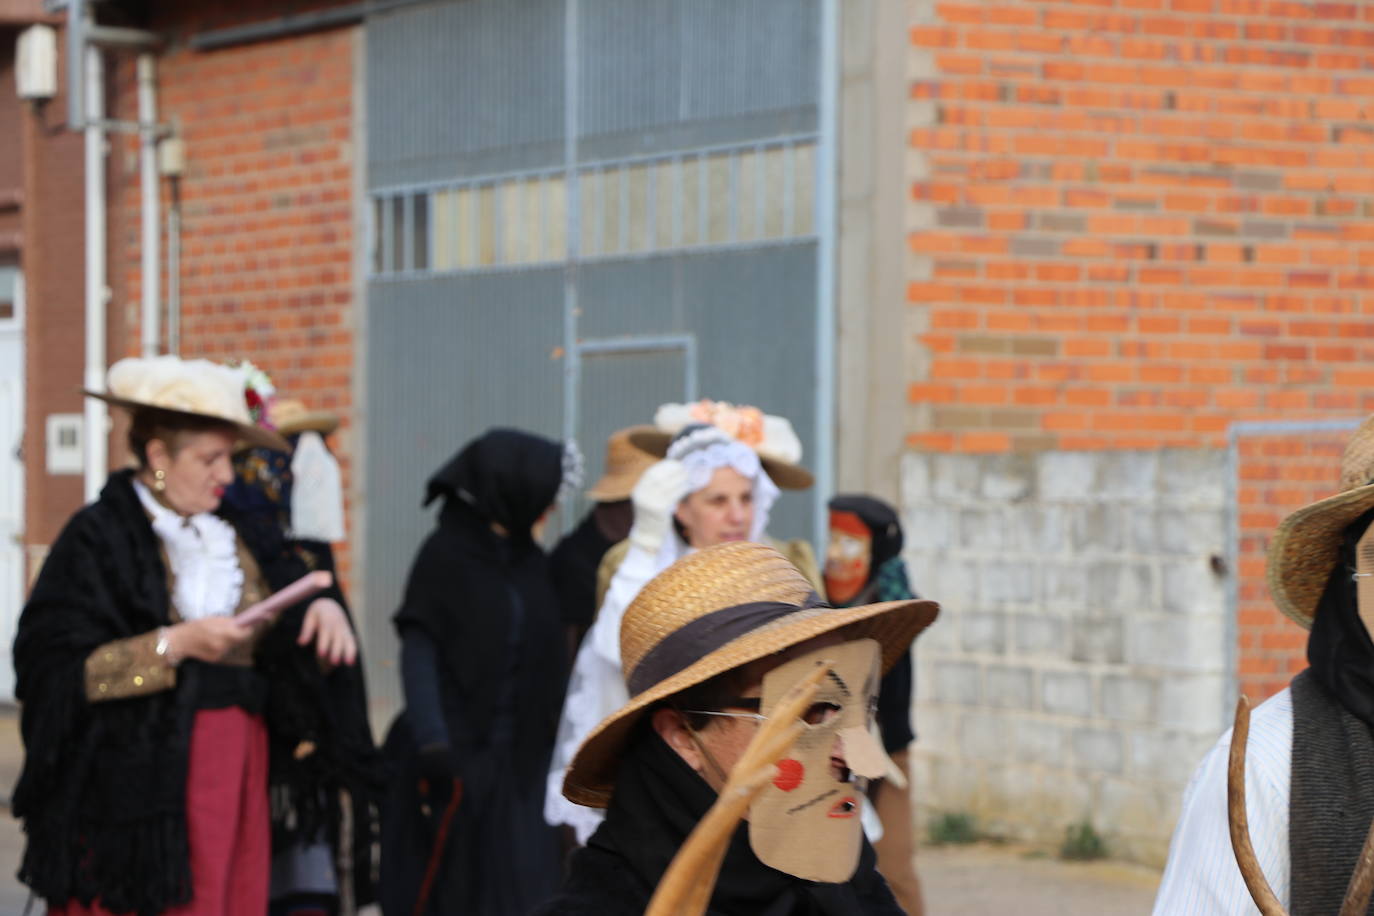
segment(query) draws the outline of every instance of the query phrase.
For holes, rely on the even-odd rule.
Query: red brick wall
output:
[[[354,305],[353,88],[356,29],[343,28],[201,53],[186,46],[185,39],[193,31],[281,17],[280,3],[257,0],[237,5],[203,5],[188,12],[179,4],[164,4],[152,25],[177,36],[171,50],[157,60],[159,121],[174,124],[185,143],[186,171],[179,185],[182,204],[181,354],[222,360],[247,358],[271,374],[282,396],[302,398],[309,406],[339,411],[345,422],[335,440],[347,481],[350,463]],[[137,141],[122,136],[111,159],[111,315],[124,335],[112,358],[137,353],[140,343],[141,260]],[[131,60],[120,66],[115,103],[122,118],[136,116],[136,90]]]
[[[1374,297],[1374,127],[1370,118],[1374,85],[1374,5],[1263,0],[1094,0],[1090,2],[990,2],[936,2],[931,18],[911,24],[913,123],[909,141],[928,166],[910,188],[914,224],[908,244],[920,263],[908,290],[925,359],[910,379],[909,399],[917,408],[908,443],[927,449],[1139,448],[1219,444],[1233,419],[1360,414],[1374,409]]]
[[[0,125],[15,124],[12,137],[20,143],[19,160],[22,173],[23,205],[20,211],[24,248],[21,259],[26,291],[25,340],[25,543],[39,550],[30,557],[29,575],[36,574],[36,562],[83,500],[82,475],[48,475],[46,469],[46,417],[52,413],[81,413],[83,409],[82,384],[85,349],[84,139],[80,133],[66,130],[65,43],[61,28],[58,32],[59,93],[42,107],[27,106],[11,115],[0,113]]]
[[[1229,425],[1238,420],[1359,417],[1374,406],[1374,122],[1374,5],[1270,0],[1091,0],[1087,2],[989,2],[936,2],[928,18],[912,22],[911,149],[916,155],[908,242],[915,259],[908,291],[917,350],[908,390],[914,418],[907,442],[913,448],[968,451],[1224,446]],[[1289,439],[1242,440],[1238,675],[1252,698],[1269,695],[1304,665],[1305,633],[1272,610],[1264,584],[1263,552],[1275,524],[1291,508],[1334,491],[1341,439],[1305,442]]]
[[[1274,529],[1289,512],[1335,492],[1341,454],[1351,433],[1347,432],[1298,432],[1288,433],[1238,436],[1237,500],[1239,536],[1238,641],[1238,674],[1240,691],[1257,701],[1285,687],[1294,674],[1306,667],[1306,631],[1275,609],[1265,582],[1265,559]]]

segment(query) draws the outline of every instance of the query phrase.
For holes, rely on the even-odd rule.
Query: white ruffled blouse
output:
[[[188,621],[217,616],[232,616],[238,607],[244,583],[244,574],[239,563],[236,532],[230,524],[210,513],[201,513],[188,517],[182,516],[159,502],[142,482],[135,478],[133,485],[141,503],[152,518],[152,526],[164,545],[175,583],[171,600],[180,618]]]

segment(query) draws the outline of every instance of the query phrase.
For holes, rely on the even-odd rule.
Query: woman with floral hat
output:
[[[569,824],[583,843],[602,820],[601,812],[570,802],[559,790],[574,750],[595,724],[625,701],[618,640],[622,615],[645,583],[683,557],[716,544],[737,541],[767,542],[766,526],[782,485],[800,489],[811,485],[812,477],[799,463],[801,446],[786,419],[765,416],[755,408],[739,408],[720,402],[700,402],[694,405],[663,405],[656,414],[654,428],[632,431],[629,442],[646,452],[664,457],[644,472],[633,490],[634,520],[628,540],[612,549],[602,561],[602,576],[609,580],[595,623],[585,636],[573,667],[546,789],[545,818],[551,824]],[[804,540],[777,545],[820,592],[823,588],[811,548]]]
[[[245,404],[244,373],[212,362],[165,357],[121,360],[109,370],[108,391],[87,393],[130,411],[129,445],[138,466],[113,473],[97,501],[75,513],[53,546],[21,616],[13,651],[26,757],[12,804],[28,835],[19,875],[56,914],[116,913],[222,915],[266,912],[271,834],[313,836],[326,829],[340,790],[367,781],[356,744],[366,723],[343,721],[325,703],[327,671],[353,666],[357,650],[353,632],[332,593],[289,606],[273,624],[242,624],[236,615],[300,577],[305,569],[265,544],[249,544],[218,510],[232,476],[231,457],[239,441],[282,449],[281,437],[252,423]]]

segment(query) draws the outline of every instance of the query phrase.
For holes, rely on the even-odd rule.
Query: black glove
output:
[[[431,816],[437,818],[441,815],[457,785],[462,785],[456,758],[448,744],[434,744],[421,749],[418,756],[419,789],[422,805],[428,807]]]

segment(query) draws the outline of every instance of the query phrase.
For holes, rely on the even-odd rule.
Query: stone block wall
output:
[[[1228,622],[1227,531],[1229,520],[1226,452],[1217,449],[979,455],[912,453],[904,458],[902,496],[909,568],[917,591],[942,603],[941,619],[917,642],[916,793],[923,816],[942,811],[969,812],[991,834],[1057,846],[1068,825],[1088,820],[1106,838],[1114,855],[1162,864],[1184,785],[1199,759],[1228,723],[1234,634]]]

